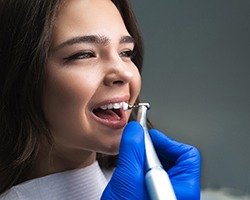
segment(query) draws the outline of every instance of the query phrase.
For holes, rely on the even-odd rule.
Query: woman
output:
[[[137,102],[140,90],[140,73],[142,66],[143,48],[140,34],[131,8],[128,2],[124,0],[76,0],[72,1],[62,0],[2,0],[0,8],[0,55],[1,79],[0,90],[1,94],[0,109],[0,145],[1,149],[0,160],[0,191],[2,199],[99,199],[102,195],[102,199],[146,199],[147,195],[144,188],[143,175],[144,152],[143,131],[140,125],[134,121],[126,126],[131,113],[123,111],[122,106],[125,102],[133,105]],[[178,199],[199,199],[199,152],[194,148],[171,140],[156,130],[151,130],[152,139],[166,169],[169,173],[176,195]],[[96,159],[96,154],[115,155],[119,152],[119,157],[116,169],[108,185]],[[104,160],[102,155],[99,160]]]

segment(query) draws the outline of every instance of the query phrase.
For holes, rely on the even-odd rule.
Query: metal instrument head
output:
[[[150,108],[150,104],[148,103],[140,103],[136,105],[130,105],[126,103],[124,103],[123,106],[123,108],[125,111],[133,109],[137,109],[142,106],[145,106],[147,109],[148,111]]]
[[[148,111],[150,108],[150,104],[148,103],[139,103],[138,105],[139,107],[142,106],[148,107],[147,108]]]

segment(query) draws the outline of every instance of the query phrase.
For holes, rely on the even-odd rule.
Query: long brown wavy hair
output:
[[[0,194],[17,184],[21,183],[25,180],[37,157],[40,147],[40,142],[42,137],[46,137],[49,143],[53,146],[53,139],[43,114],[41,103],[41,98],[45,77],[45,66],[48,59],[49,48],[51,43],[51,38],[54,21],[60,7],[65,0],[0,0],[0,98]],[[112,0],[120,12],[128,31],[135,40],[136,44],[135,47],[136,55],[132,60],[141,72],[143,61],[143,44],[141,35],[137,25],[134,13],[128,0]],[[108,167],[115,164],[115,157],[105,156],[98,154],[97,158],[101,166]],[[131,119],[135,119],[133,114],[131,114]]]

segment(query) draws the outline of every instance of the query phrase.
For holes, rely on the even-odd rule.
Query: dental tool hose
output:
[[[155,150],[148,131],[147,124],[147,111],[150,107],[151,106],[147,103],[139,103],[139,105],[134,107],[138,107],[138,111],[137,120],[142,126],[144,130],[145,140],[145,152],[146,150],[145,157],[146,155],[145,162],[145,183],[148,193],[150,199],[153,200],[177,200],[171,183],[169,177],[167,173],[163,168],[160,162]]]

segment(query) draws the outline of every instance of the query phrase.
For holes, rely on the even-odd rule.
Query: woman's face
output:
[[[123,109],[109,109],[118,106],[125,101],[133,105],[140,91],[141,79],[137,68],[131,60],[131,56],[133,56],[134,41],[128,32],[118,10],[110,0],[76,0],[72,1],[68,1],[61,8],[55,21],[53,32],[49,61],[46,67],[47,75],[43,97],[43,106],[44,112],[54,138],[56,146],[61,149],[68,150],[66,149],[102,152],[112,154],[117,153],[122,132],[128,120],[130,112],[124,112]]]

